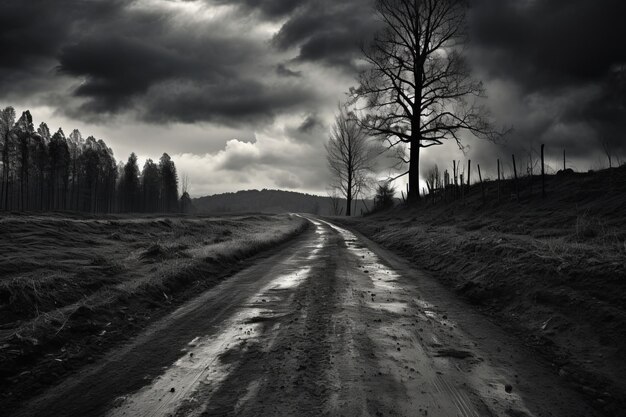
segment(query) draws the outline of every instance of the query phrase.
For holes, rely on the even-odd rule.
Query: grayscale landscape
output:
[[[245,416],[626,417],[626,44],[625,5],[620,1],[494,0],[5,0],[0,3],[0,335],[0,417]]]

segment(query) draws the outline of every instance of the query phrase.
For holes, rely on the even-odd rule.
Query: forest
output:
[[[53,135],[45,122],[35,129],[30,111],[24,111],[18,121],[13,106],[0,110],[0,165],[1,169],[0,210],[9,211],[70,211],[94,213],[135,212],[173,212],[186,211],[189,207],[189,195],[183,189],[183,195],[179,202],[178,179],[175,165],[170,156],[165,152],[157,163],[148,158],[140,172],[136,155],[132,153],[126,162],[116,162],[112,149],[102,140],[90,136],[85,139],[76,128],[67,137],[61,127]]]

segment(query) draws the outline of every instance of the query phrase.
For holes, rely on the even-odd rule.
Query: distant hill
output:
[[[331,199],[327,197],[288,191],[262,189],[264,190],[249,190],[232,193],[217,194],[193,199],[193,204],[197,213],[234,213],[251,212],[274,213],[295,212],[328,215],[333,215]],[[371,200],[359,200],[355,214],[360,214],[372,206]],[[340,206],[345,213],[345,198],[340,201]]]

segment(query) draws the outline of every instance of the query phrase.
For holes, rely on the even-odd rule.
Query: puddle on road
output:
[[[402,385],[415,381],[413,387],[424,395],[414,400],[429,406],[420,411],[424,412],[428,407],[436,415],[476,417],[490,413],[485,407],[492,411],[501,411],[493,415],[508,415],[508,410],[515,410],[519,415],[532,416],[520,396],[505,393],[503,389],[503,377],[499,371],[483,363],[473,366],[469,376],[473,392],[463,381],[468,370],[460,369],[457,357],[465,356],[464,352],[454,350],[446,351],[438,356],[425,352],[427,346],[431,349],[444,347],[444,342],[431,332],[425,346],[402,343],[403,335],[405,340],[411,340],[410,332],[392,326],[384,326],[384,337],[378,341],[382,347],[394,361],[382,360],[386,369],[413,367],[419,371],[420,378],[416,380],[402,373],[400,368],[394,375]],[[422,320],[429,321],[450,329],[457,329],[457,324],[443,313],[439,313],[437,306],[421,299],[407,297],[407,291],[400,286],[400,275],[383,264],[377,256],[360,242],[354,234],[343,228],[324,222],[340,234],[345,241],[349,251],[358,259],[359,269],[371,279],[374,290],[368,291],[365,301],[370,308],[407,316],[415,314]],[[474,401],[474,394],[478,394],[479,401]],[[462,341],[464,337],[461,333],[456,335]]]
[[[294,272],[295,273],[285,275],[273,281],[260,292],[265,293],[269,292],[273,290],[279,290],[290,289],[298,286],[306,279],[310,272],[312,268],[311,267],[307,267]]]
[[[397,284],[401,277],[398,273],[391,269],[386,267],[375,254],[361,243],[354,234],[347,230],[327,222],[323,222],[340,234],[343,238],[348,248],[360,261],[360,268],[365,274],[369,276],[376,290],[372,302],[374,306],[398,314],[406,313],[409,310],[410,304],[402,301],[397,301],[397,297],[402,296],[405,291]],[[442,324],[455,327],[456,323],[443,315],[438,313],[434,305],[423,300],[418,299],[411,301],[416,304],[422,316]]]
[[[201,384],[210,391],[219,385],[229,373],[230,364],[220,362],[220,355],[237,346],[244,348],[248,341],[259,336],[262,323],[249,323],[249,319],[269,314],[269,310],[251,308],[241,312],[228,321],[223,332],[217,337],[196,337],[189,344],[185,354],[172,365],[160,376],[155,379],[151,385],[128,397],[121,399],[121,404],[110,412],[108,416],[149,416],[168,415],[174,413],[182,400],[186,398]]]
[[[398,301],[398,297],[402,295],[403,289],[397,284],[400,277],[398,273],[391,269],[386,267],[374,253],[368,249],[357,239],[355,235],[347,230],[329,223],[323,222],[340,234],[345,242],[350,252],[354,254],[359,261],[359,267],[362,272],[369,277],[374,289],[368,298],[373,301],[369,302],[373,307],[398,314],[405,314],[408,310],[409,304],[403,301]]]
[[[377,303],[379,308],[388,312],[396,314],[406,314],[407,312],[407,305],[406,303],[398,302],[379,302],[381,303]]]
[[[172,416],[184,401],[193,401],[192,397],[194,392],[199,389],[209,393],[214,392],[230,373],[236,363],[222,361],[221,357],[233,348],[245,351],[247,343],[264,336],[264,326],[273,318],[280,317],[270,307],[273,302],[283,302],[309,277],[313,264],[324,245],[327,233],[319,222],[311,220],[316,227],[316,236],[313,244],[304,248],[308,253],[304,260],[308,264],[302,265],[302,261],[294,262],[293,271],[276,277],[263,287],[243,305],[243,309],[232,316],[221,326],[221,330],[212,336],[196,336],[188,343],[183,356],[170,366],[149,385],[131,395],[119,398],[114,401],[114,408],[106,415],[110,417],[129,416]],[[253,395],[255,387],[251,385],[249,395]]]

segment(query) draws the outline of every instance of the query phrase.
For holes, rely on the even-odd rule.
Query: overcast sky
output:
[[[125,160],[132,150],[143,160],[167,152],[174,158],[180,174],[189,174],[193,196],[256,188],[277,188],[323,193],[328,182],[324,147],[337,103],[356,82],[360,41],[368,39],[378,25],[369,0],[4,0],[0,1],[0,106],[12,105],[19,112],[30,108],[36,123],[46,121],[53,131],[62,126],[66,133],[77,127],[85,136],[92,135],[105,140],[113,149],[117,159]],[[469,18],[471,42],[467,50],[476,75],[486,83],[488,104],[498,124],[516,129],[501,146],[468,139],[468,157],[484,166],[495,165],[495,158],[545,143],[551,156],[567,150],[569,164],[581,170],[602,165],[600,138],[610,141],[615,154],[626,158],[626,40],[626,3],[622,0],[473,0]],[[464,158],[453,146],[432,147],[424,156],[424,166]]]

